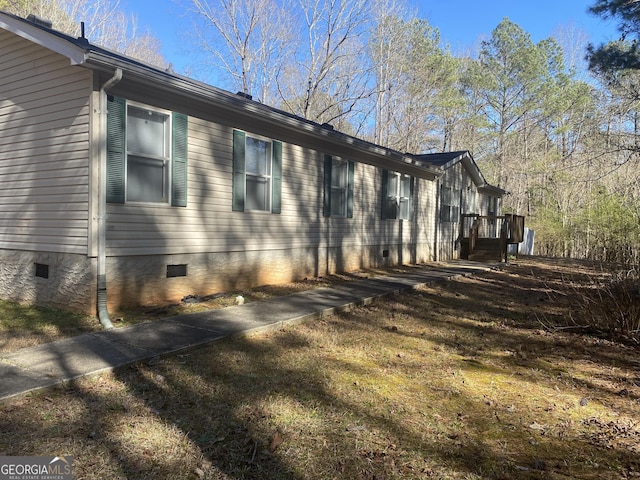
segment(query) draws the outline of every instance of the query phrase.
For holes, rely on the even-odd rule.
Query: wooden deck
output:
[[[519,243],[524,239],[524,217],[512,214],[508,214],[501,216],[482,216],[474,214],[462,214],[460,235],[461,247],[461,258],[481,262],[506,262],[508,245]]]

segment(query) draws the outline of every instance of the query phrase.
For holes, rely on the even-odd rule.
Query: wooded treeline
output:
[[[227,87],[251,94],[255,99],[321,123],[331,123],[338,129],[398,150],[415,153],[470,150],[489,182],[511,192],[504,200],[505,211],[527,215],[527,224],[536,231],[537,253],[637,263],[640,253],[640,174],[638,170],[638,95],[634,95],[635,73],[629,72],[622,83],[591,74],[586,68],[587,42],[568,30],[534,44],[529,34],[505,17],[475,54],[453,55],[436,27],[414,16],[400,0],[306,0],[191,0],[201,48],[219,71],[226,71]]]
[[[398,150],[413,153],[470,150],[488,181],[510,192],[504,201],[504,211],[527,215],[527,225],[536,231],[536,254],[577,257],[637,264],[640,257],[640,111],[640,77],[636,69],[628,68],[614,72],[586,69],[587,41],[567,30],[535,44],[528,33],[505,17],[475,53],[453,54],[435,26],[416,16],[399,0],[187,0],[183,7],[194,23],[194,44],[202,54],[200,68],[214,68],[224,88],[252,95],[254,99],[365,139]],[[19,4],[23,10],[37,4],[60,4],[72,19],[78,17],[69,6],[84,0],[0,0],[0,8]],[[89,38],[93,41],[118,49],[109,39]],[[160,50],[150,41],[151,50]]]

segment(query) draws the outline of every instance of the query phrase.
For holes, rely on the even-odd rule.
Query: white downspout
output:
[[[107,100],[106,91],[119,82],[122,78],[122,70],[118,67],[111,78],[104,83],[100,89],[99,103],[100,115],[99,163],[98,188],[98,244],[97,279],[97,299],[98,317],[101,324],[105,329],[110,329],[114,328],[111,322],[107,308],[106,251],[106,206],[107,160]]]
[[[440,213],[441,205],[441,194],[440,189],[441,185],[439,176],[436,181],[436,197],[435,202],[436,206],[435,211],[434,242],[434,261],[438,262],[440,258],[439,253],[439,239],[440,225],[441,211]]]

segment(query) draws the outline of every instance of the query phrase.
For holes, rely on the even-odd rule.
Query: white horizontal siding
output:
[[[482,195],[477,192],[477,188],[468,172],[464,167],[462,163],[458,163],[449,169],[442,177],[441,182],[444,186],[453,187],[455,191],[460,193],[460,215],[466,214],[477,213],[479,208],[482,208],[483,200]],[[447,222],[443,223],[438,220],[438,254],[440,259],[455,258],[459,257],[461,249],[459,240],[461,234],[460,223]],[[471,205],[472,191],[476,191],[476,205]]]
[[[0,248],[60,253],[87,254],[89,218],[89,129],[90,114],[89,101],[92,84],[92,72],[69,65],[69,60],[19,37],[4,31],[0,33],[0,150]]]
[[[412,243],[433,243],[433,182],[422,179],[416,184],[424,187],[415,204],[416,221],[381,220],[381,192],[382,170],[359,162],[357,158],[348,158],[355,161],[354,218],[324,218],[323,211],[324,153],[285,143],[283,147],[282,176],[282,210],[280,214],[261,212],[232,212],[232,129],[190,116],[188,138],[189,148],[188,203],[186,208],[164,206],[108,204],[107,255],[116,256],[211,253],[314,248],[361,248],[380,245],[398,245]]]

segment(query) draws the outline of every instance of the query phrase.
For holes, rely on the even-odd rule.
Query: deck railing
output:
[[[501,231],[504,218],[503,216],[482,216],[475,214],[462,214],[461,231],[461,238],[471,238],[472,229],[475,233],[476,238],[500,238]]]
[[[509,243],[518,243],[523,240],[524,224],[524,217],[512,214],[508,214],[501,216],[483,216],[476,214],[462,214],[461,229],[460,234],[461,238],[471,238],[473,232],[476,238],[504,238]]]
[[[507,250],[508,244],[517,243],[523,241],[524,227],[524,217],[512,214],[508,214],[501,216],[483,216],[476,214],[463,214],[461,217],[460,229],[461,227],[460,238],[468,247],[464,249],[467,255],[473,254],[479,239],[490,239],[495,240],[496,250],[500,252],[500,257],[506,260]]]

